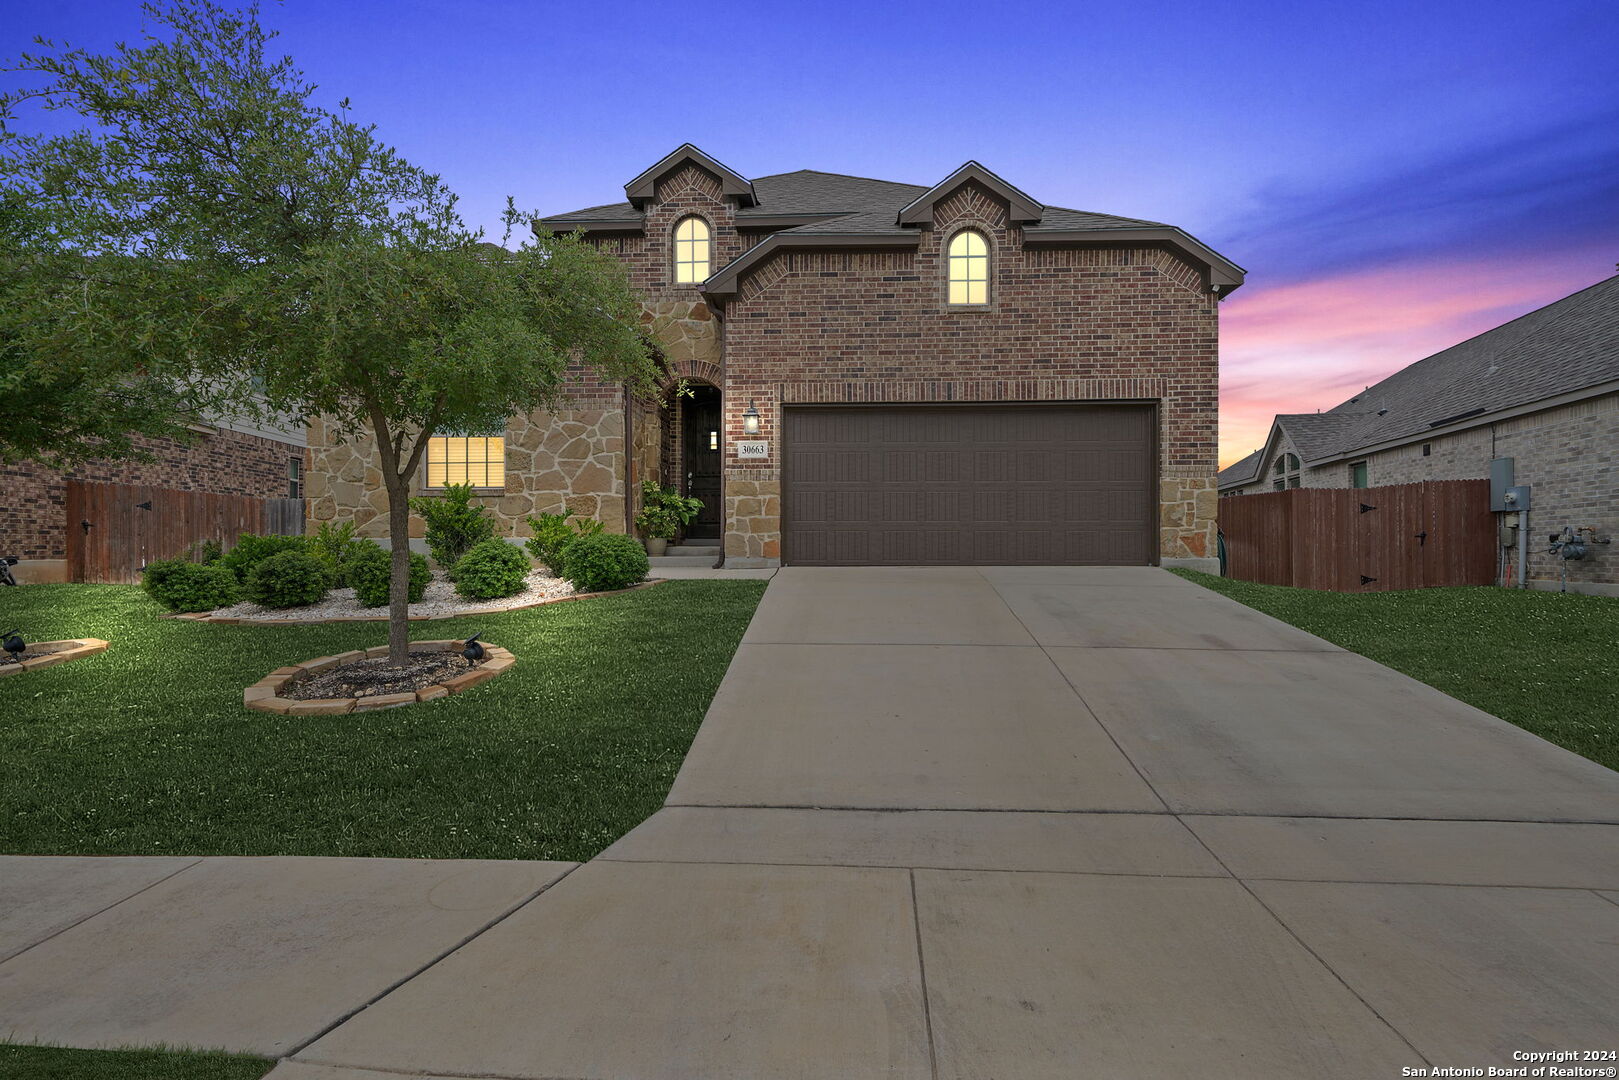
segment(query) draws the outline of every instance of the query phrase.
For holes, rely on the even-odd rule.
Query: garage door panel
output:
[[[788,407],[784,433],[784,558],[796,564],[980,564],[1151,563],[1156,549],[1153,422],[1150,407],[1097,405],[1026,406]]]

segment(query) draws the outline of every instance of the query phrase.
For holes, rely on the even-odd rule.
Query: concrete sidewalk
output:
[[[1511,1066],[1514,1051],[1614,1048],[1619,1032],[1619,776],[1402,676],[1159,570],[1088,568],[785,570],[775,575],[664,808],[590,864],[421,864],[333,860],[36,860],[35,886],[7,889],[19,860],[0,862],[0,964],[0,1027],[24,1019],[11,1034],[77,1044],[168,1040],[289,1054],[274,1080],[375,1080],[398,1075],[589,1080],[851,1078],[1395,1077],[1403,1066]],[[468,898],[451,912],[432,900],[440,874]],[[21,892],[24,917],[6,921],[7,897]]]

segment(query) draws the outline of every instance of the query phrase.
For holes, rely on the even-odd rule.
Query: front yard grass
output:
[[[24,1044],[0,1043],[0,1076],[8,1080],[258,1080],[276,1064],[273,1060],[220,1052],[172,1051],[164,1049],[112,1050],[84,1050]]]
[[[1176,570],[1183,577],[1415,678],[1565,748],[1613,769],[1619,769],[1619,599],[1488,587],[1456,587],[1356,594],[1346,594],[1243,582],[1197,572]]]
[[[0,854],[228,854],[587,860],[659,807],[764,589],[763,581],[676,581],[621,595],[490,615],[413,624],[413,638],[460,638],[475,632],[517,654],[518,665],[498,679],[452,698],[403,708],[331,717],[289,717],[246,711],[241,690],[278,666],[386,642],[386,623],[254,627],[160,619],[160,609],[137,586],[38,585],[0,591],[0,630],[18,626],[31,641],[95,635],[112,643],[102,656],[0,679]]]

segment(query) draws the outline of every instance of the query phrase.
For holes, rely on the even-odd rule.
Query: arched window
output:
[[[983,234],[973,230],[964,230],[951,237],[948,248],[949,303],[955,305],[987,305],[988,261],[988,244]]]
[[[701,283],[709,276],[711,243],[709,225],[700,217],[687,217],[678,223],[675,232],[675,279],[677,283]]]
[[[1272,485],[1274,490],[1284,490],[1290,488],[1297,488],[1301,486],[1300,467],[1300,459],[1294,454],[1285,452],[1276,458],[1273,467],[1273,481]]]

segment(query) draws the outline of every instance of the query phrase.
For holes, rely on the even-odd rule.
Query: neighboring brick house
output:
[[[692,392],[657,403],[628,401],[622,389],[580,377],[573,407],[436,443],[421,488],[470,475],[509,536],[526,535],[525,515],[567,506],[626,531],[640,479],[669,480],[706,503],[686,542],[713,544],[730,565],[978,563],[1212,564],[1214,545],[1219,299],[1242,283],[1243,271],[1173,225],[1044,206],[973,161],[931,188],[807,170],[748,180],[688,143],[626,184],[627,201],[555,216],[545,226],[572,233],[625,262],[671,381],[686,380]],[[365,443],[337,446],[319,424],[312,426],[311,521],[354,520],[366,535],[385,536],[385,499]]]
[[[136,439],[136,444],[154,457],[153,461],[91,461],[64,473],[30,462],[0,466],[0,555],[21,558],[14,572],[21,583],[68,580],[67,530],[78,524],[67,520],[67,483],[70,479],[98,483],[147,485],[178,490],[247,495],[262,498],[292,497],[302,486],[307,468],[305,433],[237,423],[198,425],[196,441],[186,445],[169,439]]]
[[[1324,413],[1277,415],[1265,446],[1219,473],[1221,495],[1249,494],[1291,487],[1365,487],[1444,479],[1488,478],[1493,459],[1513,458],[1515,484],[1531,486],[1529,581],[1537,587],[1558,587],[1562,560],[1547,553],[1549,534],[1589,525],[1600,537],[1619,533],[1619,276],[1615,276],[1415,363]],[[1619,595],[1619,544],[1588,546],[1588,558],[1566,564],[1570,588]]]

